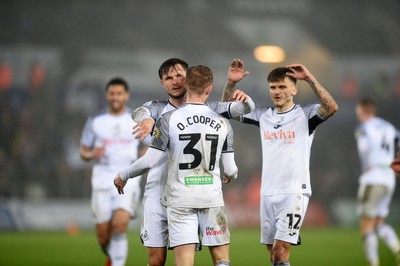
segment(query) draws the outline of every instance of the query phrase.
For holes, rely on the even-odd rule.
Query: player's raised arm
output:
[[[231,63],[230,68],[229,66],[228,72],[227,83],[222,94],[221,102],[222,101],[230,101],[235,90],[236,83],[240,81],[249,74],[249,71],[244,71],[244,64],[242,60],[238,59],[234,59]]]
[[[331,95],[317,80],[309,71],[307,68],[300,64],[292,64],[287,67],[294,71],[294,73],[289,73],[291,72],[286,73],[287,75],[297,79],[306,81],[311,87],[319,99],[321,105],[318,111],[319,115],[324,118],[328,118],[334,114],[338,110],[338,106],[336,102]]]

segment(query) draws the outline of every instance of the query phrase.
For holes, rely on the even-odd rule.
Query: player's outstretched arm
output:
[[[333,115],[338,109],[338,105],[331,95],[317,80],[309,71],[307,68],[300,64],[292,64],[287,67],[294,71],[294,73],[287,72],[287,75],[295,78],[299,80],[303,80],[307,82],[311,87],[319,99],[321,106],[318,111],[320,116],[326,119]]]
[[[235,162],[234,157],[234,153],[232,152],[228,152],[230,153],[222,153],[221,156],[221,160],[224,170],[224,174],[223,183],[230,183],[231,181],[236,179],[238,174],[238,168]]]
[[[118,173],[114,180],[114,184],[117,189],[119,194],[124,194],[123,189],[126,183],[129,178],[134,178],[143,174],[147,172],[150,168],[154,167],[161,158],[163,154],[163,151],[156,149],[150,147],[144,155],[137,160],[126,169]]]
[[[236,83],[240,81],[249,74],[249,71],[244,71],[244,64],[242,60],[238,59],[233,59],[229,68],[228,71],[227,83],[222,94],[221,102],[222,101],[231,101],[228,99],[232,98],[232,96],[235,90]]]
[[[254,110],[255,106],[255,104],[251,98],[246,94],[243,91],[236,89],[233,94],[231,99],[232,103],[230,107],[230,112],[232,117],[238,117],[238,116],[247,114]]]

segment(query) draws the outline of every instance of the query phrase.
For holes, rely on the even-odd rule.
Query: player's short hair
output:
[[[363,111],[368,113],[371,114],[375,115],[377,111],[377,106],[376,101],[370,98],[361,98],[363,99],[359,100],[358,104],[362,109]]]
[[[286,67],[280,67],[273,69],[269,74],[267,79],[268,81],[269,82],[278,82],[283,81],[287,76],[295,85],[297,81],[298,80],[285,74],[288,72],[294,73],[295,72],[291,69]]]
[[[196,66],[191,67],[187,70],[186,77],[186,81],[187,89],[190,91],[196,93],[194,94],[199,94],[203,93],[206,87],[213,83],[213,74],[210,68],[206,66],[202,65],[198,65]]]
[[[163,62],[159,68],[158,73],[160,79],[162,79],[162,76],[168,74],[170,68],[175,68],[176,65],[179,64],[182,66],[185,71],[187,71],[188,67],[188,64],[184,61],[178,58],[170,58]]]
[[[129,92],[129,88],[128,84],[124,79],[119,77],[114,77],[116,78],[112,78],[107,84],[105,90],[108,91],[109,87],[115,85],[119,85],[123,86],[126,92]]]

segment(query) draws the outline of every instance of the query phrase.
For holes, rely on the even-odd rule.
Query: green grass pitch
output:
[[[27,265],[33,266],[76,265],[84,266],[88,265],[104,265],[104,257],[99,248],[93,231],[85,231],[73,236],[65,232],[0,232],[0,265],[8,266]],[[319,229],[305,228],[302,232],[302,246],[293,247],[291,253],[291,265],[323,266],[338,265],[366,265],[363,255],[361,243],[357,228],[350,229],[330,228],[323,228]],[[270,265],[266,248],[264,245],[259,244],[259,229],[245,229],[231,228],[231,245],[230,252],[232,266],[261,265]],[[147,265],[147,250],[141,245],[138,231],[130,231],[129,236],[129,257],[126,265],[138,265],[143,266]],[[382,242],[380,242],[380,255],[381,265],[395,265],[394,257]],[[195,265],[212,265],[208,247],[199,252],[196,252]],[[167,265],[173,265],[173,253],[169,250]]]

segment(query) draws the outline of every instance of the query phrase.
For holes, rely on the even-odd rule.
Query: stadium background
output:
[[[59,229],[74,225],[84,228],[92,228],[89,205],[90,191],[90,165],[79,160],[79,139],[86,117],[104,106],[104,85],[112,76],[121,76],[128,80],[131,88],[130,108],[136,108],[147,100],[167,98],[157,76],[158,66],[167,58],[180,57],[191,65],[204,64],[212,68],[216,78],[212,99],[218,100],[225,82],[228,66],[233,58],[241,58],[250,74],[238,86],[254,99],[257,105],[271,105],[267,88],[266,74],[274,67],[296,62],[304,64],[334,96],[340,107],[339,112],[317,130],[311,157],[311,168],[313,192],[306,222],[306,226],[356,226],[355,202],[358,178],[360,171],[353,131],[357,122],[354,113],[355,102],[362,96],[370,96],[377,100],[380,114],[400,128],[400,18],[400,2],[395,0],[375,1],[273,0],[133,1],[54,1],[4,0],[0,3],[0,224],[0,230],[27,229]],[[237,226],[258,227],[258,196],[261,154],[258,128],[232,122],[235,133],[236,160],[240,170],[237,182],[224,188],[231,223]],[[262,64],[253,57],[253,49],[260,45],[278,45],[286,51],[286,60],[277,64]],[[316,102],[316,98],[309,88],[300,82],[300,89],[297,99],[298,103]],[[400,199],[400,193],[396,192],[390,221],[399,224],[400,212],[396,206]]]

